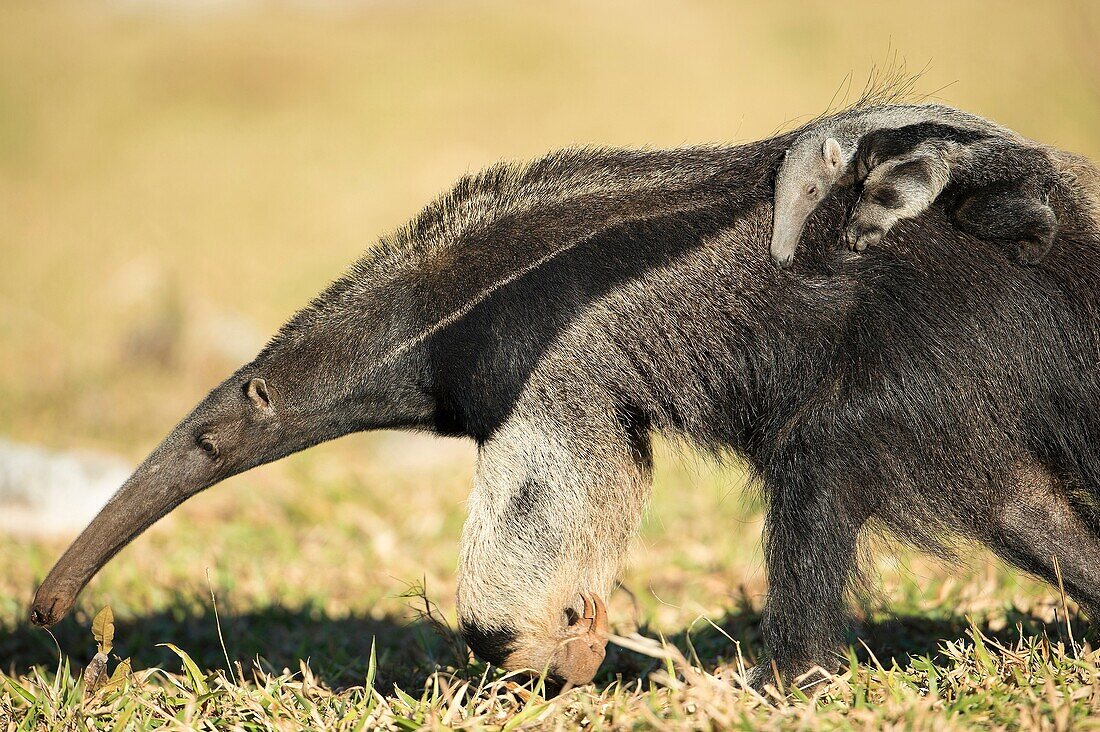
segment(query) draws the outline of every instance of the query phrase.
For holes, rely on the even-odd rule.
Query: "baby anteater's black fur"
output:
[[[878,224],[872,210],[879,206],[886,212],[905,208],[910,197],[928,198],[924,191],[947,182],[937,199],[955,224],[976,237],[1008,242],[1022,262],[1035,263],[1049,251],[1057,231],[1057,219],[1047,200],[1059,177],[1047,150],[1011,136],[979,128],[967,128],[940,122],[923,122],[899,127],[874,130],[861,138],[852,164],[855,181],[862,186],[862,196],[853,214],[852,236],[858,238]],[[888,163],[877,175],[870,175],[877,167]]]
[[[1100,256],[1096,218],[1097,170],[1068,154],[1056,153],[1060,174],[1049,199],[1060,223],[1057,245],[1034,267],[1014,266],[996,245],[967,235],[935,208],[900,224],[861,257],[836,246],[853,192],[839,190],[807,220],[802,254],[788,271],[774,267],[768,253],[775,176],[794,134],[739,146],[659,151],[573,150],[521,166],[503,165],[466,179],[297,313],[263,351],[211,392],[158,446],[55,566],[37,593],[31,618],[51,625],[71,609],[79,589],[126,543],[185,499],[228,476],[349,432],[383,428],[420,429],[467,436],[479,443],[477,475],[462,541],[458,602],[459,622],[476,653],[510,667],[535,668],[577,683],[590,680],[602,656],[607,633],[600,599],[610,592],[645,503],[653,432],[672,433],[719,454],[741,454],[752,466],[767,500],[766,553],[769,592],[762,633],[779,672],[789,679],[817,664],[832,669],[848,616],[846,595],[857,585],[857,540],[871,528],[943,554],[960,554],[967,540],[984,543],[1011,563],[1052,581],[1056,556],[1067,590],[1091,612],[1100,609]]]

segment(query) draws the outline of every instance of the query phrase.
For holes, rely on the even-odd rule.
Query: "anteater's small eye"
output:
[[[210,437],[203,435],[198,440],[198,445],[205,453],[211,457],[218,457],[218,450],[217,446]]]
[[[817,193],[817,188],[815,184],[809,184],[806,189],[806,193],[809,195],[813,195]]]

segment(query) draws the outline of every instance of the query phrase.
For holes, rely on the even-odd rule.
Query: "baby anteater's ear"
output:
[[[841,147],[839,142],[833,138],[828,138],[823,142],[822,153],[823,159],[830,168],[835,170],[839,169],[843,162],[843,156]]]

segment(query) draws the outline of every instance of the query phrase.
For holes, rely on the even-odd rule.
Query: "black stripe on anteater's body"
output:
[[[1088,607],[1100,606],[1100,292],[1100,248],[1091,209],[1097,171],[1068,155],[1052,201],[1062,225],[1057,248],[1036,267],[1016,267],[996,245],[964,235],[935,210],[897,226],[880,246],[859,257],[835,246],[849,200],[833,195],[808,222],[802,255],[790,271],[776,270],[768,255],[774,175],[792,135],[736,147],[644,152],[594,150],[561,152],[527,166],[501,166],[463,181],[299,312],[261,354],[216,389],[158,447],[54,568],[35,597],[35,622],[56,622],[97,569],[136,534],[186,497],[236,472],[354,430],[399,427],[468,435],[479,443],[479,460],[462,542],[458,605],[461,625],[476,653],[507,666],[544,669],[575,682],[589,679],[602,655],[600,597],[610,592],[648,492],[651,433],[674,433],[717,453],[738,453],[752,463],[768,501],[766,552],[770,592],[762,630],[779,669],[789,677],[815,663],[832,667],[856,567],[856,537],[870,522],[939,552],[965,537],[984,542],[1018,565],[1050,579],[1050,555],[1058,556],[1067,588]]]

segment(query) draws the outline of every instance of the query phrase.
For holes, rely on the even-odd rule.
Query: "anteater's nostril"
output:
[[[50,602],[47,608],[44,602],[37,601],[33,604],[30,615],[30,619],[31,623],[37,626],[46,626],[50,625],[54,610],[58,601],[56,598]]]

